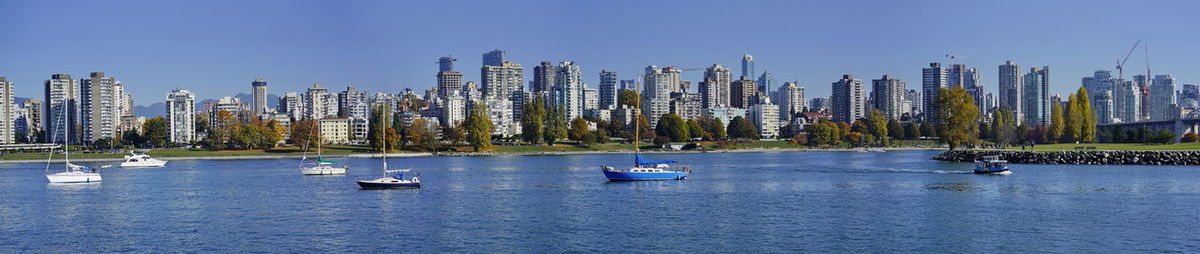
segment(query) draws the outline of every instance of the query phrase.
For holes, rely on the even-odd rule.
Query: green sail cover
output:
[[[319,162],[326,163],[336,163],[339,161],[328,160],[321,158],[317,158],[318,163]]]

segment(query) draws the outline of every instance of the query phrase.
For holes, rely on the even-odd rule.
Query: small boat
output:
[[[102,181],[102,177],[96,169],[74,164],[69,161],[69,146],[70,138],[65,138],[63,147],[64,165],[64,172],[50,173],[50,162],[53,156],[53,152],[50,152],[45,170],[45,175],[50,183],[97,183]],[[68,135],[66,134],[67,128],[62,128],[64,136]],[[67,116],[63,114],[63,120]]]
[[[635,164],[632,168],[626,169],[618,169],[607,166],[602,166],[601,169],[605,176],[611,181],[650,181],[673,180],[684,180],[690,175],[691,170],[686,168],[678,169],[672,169],[668,164],[677,162],[672,160],[656,161],[642,161],[640,154],[635,156]]]
[[[403,172],[409,172],[410,170],[405,169],[403,170],[384,170],[386,176],[372,180],[361,180],[356,182],[362,189],[403,189],[420,188],[421,184],[417,174],[409,179],[404,179]]]
[[[348,166],[337,167],[331,166],[339,161],[327,160],[322,157],[321,146],[322,141],[318,140],[317,145],[317,157],[311,161],[307,159],[307,143],[306,145],[306,149],[299,166],[302,175],[345,175],[348,169]]]
[[[975,161],[975,167],[973,172],[977,174],[1011,174],[1011,170],[1009,172],[1008,161],[999,159],[999,156],[983,156]]]
[[[143,152],[137,152],[131,151],[129,155],[124,156],[125,161],[120,164],[121,167],[126,168],[139,168],[162,167],[166,165],[167,161],[153,158]]]

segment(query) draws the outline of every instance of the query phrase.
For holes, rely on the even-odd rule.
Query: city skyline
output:
[[[138,106],[161,102],[162,96],[177,88],[192,90],[198,99],[213,99],[252,91],[247,83],[259,77],[271,81],[271,94],[302,90],[316,82],[332,88],[353,85],[362,90],[396,93],[407,87],[419,92],[436,85],[437,59],[453,55],[464,80],[479,82],[482,55],[494,49],[506,50],[509,61],[526,66],[571,61],[580,66],[583,82],[596,89],[601,70],[616,71],[618,80],[632,79],[648,65],[694,68],[718,64],[739,67],[742,55],[753,54],[756,72],[770,71],[780,83],[798,81],[810,97],[827,96],[830,84],[844,73],[866,78],[889,75],[913,85],[919,83],[921,68],[931,62],[962,63],[980,70],[986,93],[997,93],[998,75],[995,68],[1010,59],[1023,66],[1050,66],[1055,69],[1048,92],[1066,95],[1082,85],[1079,79],[1099,70],[1114,71],[1115,62],[1139,38],[1150,45],[1152,75],[1172,74],[1179,84],[1197,83],[1198,53],[1188,42],[1198,36],[1182,32],[1200,23],[1186,18],[1185,11],[1193,2],[1149,3],[1115,2],[1088,3],[1055,2],[1042,4],[1035,10],[1021,7],[1026,3],[963,3],[950,8],[944,2],[898,3],[865,1],[850,3],[796,3],[778,2],[728,6],[705,3],[584,3],[520,2],[507,7],[482,3],[472,6],[451,6],[440,3],[366,3],[354,4],[271,2],[246,3],[220,2],[211,4],[138,2],[49,4],[36,2],[0,2],[11,22],[0,22],[0,29],[10,44],[0,49],[0,75],[14,83],[16,97],[39,98],[41,84],[53,74],[60,73],[81,77],[93,72],[104,72],[120,78]],[[595,8],[584,15],[622,17],[613,19],[589,18],[562,21],[544,29],[534,25],[542,19],[515,15],[509,20],[492,21],[490,11],[512,10],[517,13]],[[947,27],[946,39],[921,38],[924,19],[903,17],[934,11],[957,23]],[[1155,12],[1144,19],[1115,21],[1071,18],[1110,8],[1131,12]],[[869,32],[882,30],[901,35],[885,44],[838,36],[839,31]],[[870,17],[861,21],[830,24],[821,21],[838,11],[861,11]],[[1139,49],[1127,64],[1126,77],[1146,72],[1143,53]],[[727,29],[732,36],[701,43],[693,42],[705,29]],[[683,21],[665,36],[639,25],[667,22],[680,17]],[[63,33],[72,34],[72,38],[112,38],[81,46],[73,40],[47,41],[40,39]],[[760,26],[735,26],[728,21],[747,11],[762,13],[744,21]],[[570,39],[555,37],[556,27],[590,32]],[[467,26],[484,20],[502,23],[506,31]],[[1022,10],[1022,18],[994,24],[1008,10]],[[734,34],[778,34],[765,40],[740,40]],[[683,72],[681,79],[697,83],[703,81],[703,71]],[[435,17],[452,11],[456,20],[407,24]],[[62,18],[38,19],[37,14],[52,5]],[[96,20],[92,14],[123,15],[124,19]],[[1105,34],[1108,40],[1079,40],[1086,34]],[[656,41],[672,47],[628,47]],[[207,19],[206,12],[222,13],[226,20]],[[1008,26],[1023,28],[1010,34],[997,33]],[[400,8],[402,14],[388,15],[384,10]],[[434,40],[450,34],[462,39]],[[147,8],[163,9],[154,13],[136,11]],[[696,18],[697,13],[711,14],[711,19]],[[963,59],[948,59],[945,54],[962,55]],[[526,71],[524,80],[533,80],[531,71]],[[661,16],[648,15],[651,10],[663,12]],[[549,18],[565,15],[546,12]],[[422,14],[417,9],[438,10]],[[800,10],[783,16],[784,10]],[[500,38],[482,41],[469,38]]]

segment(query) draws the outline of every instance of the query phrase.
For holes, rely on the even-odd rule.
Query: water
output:
[[[601,162],[616,165],[631,162],[629,155],[522,156],[392,159],[392,165],[410,165],[420,171],[424,188],[417,190],[360,191],[353,181],[379,176],[377,159],[346,159],[351,168],[349,176],[300,176],[296,160],[174,161],[159,169],[107,169],[103,184],[49,185],[41,173],[45,164],[0,165],[0,252],[283,252],[501,252],[534,253],[559,252],[990,252],[1192,252],[1200,247],[1200,173],[1196,167],[1015,165],[1012,176],[969,175],[969,164],[930,161],[931,151],[905,151],[884,153],[808,152],[649,155],[648,159],[678,159],[695,170],[687,181],[643,182],[607,182],[597,168]]]

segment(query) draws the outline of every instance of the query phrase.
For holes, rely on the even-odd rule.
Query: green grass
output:
[[[1042,152],[1057,151],[1090,151],[1093,149],[1074,149],[1077,147],[1096,147],[1096,150],[1131,151],[1172,151],[1195,150],[1200,150],[1200,143],[1155,144],[1128,143],[1114,144],[1110,143],[1088,144],[1049,144],[1037,145],[1033,147],[1027,147],[1027,151],[1029,150]],[[1010,147],[1006,150],[1021,150],[1020,146]]]

